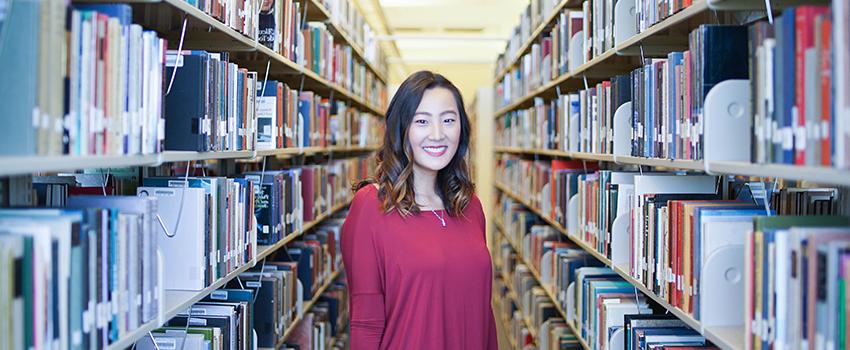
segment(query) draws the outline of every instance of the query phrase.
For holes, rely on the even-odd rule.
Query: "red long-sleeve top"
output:
[[[480,201],[474,196],[460,217],[450,217],[443,209],[436,212],[446,220],[445,228],[434,213],[428,210],[403,218],[395,211],[386,214],[381,210],[376,187],[370,185],[362,188],[356,193],[342,229],[341,247],[350,296],[350,345],[352,350],[375,349],[455,349],[459,350],[498,349],[496,330],[491,304],[492,272],[491,257],[486,245],[485,232],[485,219]]]

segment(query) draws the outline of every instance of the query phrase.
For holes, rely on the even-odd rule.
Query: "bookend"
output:
[[[568,67],[571,72],[576,70],[580,66],[584,64],[583,57],[584,50],[583,39],[583,31],[578,31],[570,40],[569,44],[568,59]]]
[[[614,39],[615,47],[620,45],[624,41],[636,35],[636,26],[635,22],[636,18],[635,14],[636,14],[635,0],[618,0],[614,8]]]
[[[166,297],[164,294],[165,286],[164,275],[165,277],[164,270],[165,264],[164,257],[161,250],[157,247],[156,251],[157,267],[157,285],[154,291],[157,304],[157,325],[164,325],[168,320],[165,315]]]
[[[297,287],[296,287],[298,295],[296,306],[295,311],[296,309],[296,316],[299,318],[303,318],[304,312],[305,312],[304,307],[304,303],[305,301],[303,296],[304,290],[304,286],[300,279],[297,282]]]
[[[739,297],[745,293],[744,278],[744,260],[745,250],[744,245],[729,245],[718,249],[706,258],[703,265],[698,287],[699,291],[700,321],[703,328],[721,326],[739,326],[743,327],[744,323],[744,298]]]
[[[619,156],[629,156],[631,153],[631,120],[633,111],[632,110],[632,102],[630,101],[623,104],[617,108],[613,118],[614,129],[613,132],[614,137],[613,144],[613,154]]]
[[[622,269],[628,271],[629,258],[630,254],[630,239],[629,235],[630,213],[622,213],[616,217],[611,228],[611,260],[613,265]]]
[[[578,195],[573,195],[568,202],[567,211],[568,218],[567,223],[567,232],[568,236],[579,239],[581,237],[578,233],[578,225],[577,221],[578,215]]]
[[[749,79],[735,79],[721,82],[714,86],[707,94],[704,105],[704,161],[706,173],[712,174],[711,163],[718,161],[738,161],[749,162],[752,139],[752,125],[750,100],[751,96]]]
[[[566,322],[574,322],[576,317],[575,306],[576,295],[575,290],[575,282],[571,282],[568,286],[566,292],[566,296],[565,294],[566,299],[564,311],[565,311],[567,318]]]
[[[609,349],[624,349],[625,335],[625,328],[622,327],[617,329],[611,334],[609,339],[607,343]]]
[[[568,150],[571,152],[577,152],[579,148],[579,141],[578,143],[579,133],[578,129],[579,121],[579,114],[574,114],[569,116],[569,139]]]

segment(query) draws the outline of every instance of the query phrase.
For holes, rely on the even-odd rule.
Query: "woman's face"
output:
[[[454,96],[448,89],[438,87],[425,91],[408,129],[407,136],[413,152],[414,167],[421,171],[437,172],[448,165],[457,151],[461,130],[460,116]]]

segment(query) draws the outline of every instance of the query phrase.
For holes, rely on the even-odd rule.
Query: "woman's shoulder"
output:
[[[483,214],[483,206],[478,196],[474,193],[470,195],[470,196],[466,206],[465,211],[464,209],[466,215],[479,215]]]
[[[480,209],[483,208],[482,204],[480,201],[479,197],[474,193],[472,193],[469,198],[469,201],[467,205],[470,208],[476,209]]]
[[[356,191],[351,203],[351,208],[361,210],[367,210],[371,208],[376,208],[379,204],[377,193],[378,192],[376,186],[373,184],[367,184]]]

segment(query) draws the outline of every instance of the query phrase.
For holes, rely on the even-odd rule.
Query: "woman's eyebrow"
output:
[[[432,115],[428,112],[426,111],[417,111],[413,114],[416,115],[423,115],[430,116]]]
[[[441,112],[440,115],[441,116],[450,114],[457,115],[457,112],[453,110],[448,110]]]

